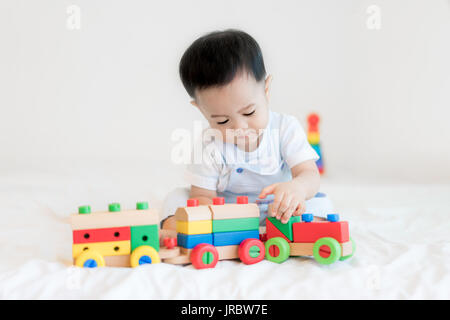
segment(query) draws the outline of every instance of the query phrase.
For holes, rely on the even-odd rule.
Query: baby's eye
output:
[[[253,111],[247,114],[242,114],[245,116],[250,116],[255,113],[256,110]]]
[[[226,120],[221,122],[217,122],[217,124],[221,125],[226,123],[230,120],[228,119]]]

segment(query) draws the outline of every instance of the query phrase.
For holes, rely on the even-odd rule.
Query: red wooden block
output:
[[[271,223],[269,219],[266,219],[266,239],[270,239],[276,237],[280,237],[284,238],[287,242],[292,242],[280,231]],[[295,224],[296,223],[292,224],[295,225]]]
[[[117,227],[113,228],[94,229],[78,230],[73,230],[73,244],[82,243],[108,242],[115,241],[124,241],[131,240],[131,234],[130,227]]]
[[[349,241],[349,230],[347,221],[333,222],[323,221],[313,222],[307,223],[303,222],[295,223],[293,224],[294,242],[303,243],[313,243],[319,239],[323,237],[331,237],[335,239],[341,243]]]

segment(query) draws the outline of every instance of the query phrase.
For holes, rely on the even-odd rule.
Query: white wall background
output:
[[[0,168],[3,174],[33,170],[49,170],[64,172],[81,165],[101,166],[104,162],[133,166],[137,163],[146,163],[163,178],[166,174],[159,171],[162,163],[170,165],[171,135],[175,128],[192,128],[192,120],[201,119],[201,114],[192,107],[178,77],[178,62],[184,50],[197,37],[215,29],[240,28],[253,35],[262,47],[267,69],[274,77],[271,106],[274,110],[294,114],[303,122],[308,111],[316,111],[322,115],[322,143],[328,174],[339,179],[356,178],[409,182],[450,182],[450,0],[376,0],[320,1],[206,0],[178,1],[44,0],[38,1],[1,0],[0,5]],[[372,4],[381,10],[380,29],[370,29],[373,13],[367,11]],[[71,29],[73,14],[66,11],[72,4],[80,8],[80,29]],[[180,167],[173,165],[173,172],[180,173]]]

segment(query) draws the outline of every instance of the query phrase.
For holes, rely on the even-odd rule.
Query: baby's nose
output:
[[[248,123],[244,120],[237,120],[239,121],[235,121],[233,129],[236,131],[244,131],[248,129]]]

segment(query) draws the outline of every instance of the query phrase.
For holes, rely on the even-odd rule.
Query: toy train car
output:
[[[178,263],[192,263],[196,269],[214,268],[219,260],[239,258],[244,264],[253,264],[264,260],[265,250],[264,245],[259,239],[259,207],[253,203],[248,203],[247,196],[239,196],[236,203],[224,204],[224,198],[218,197],[213,199],[213,204],[198,206],[198,199],[189,199],[186,207],[178,208],[175,214],[177,233],[177,242],[185,259],[177,258]],[[164,262],[171,263],[170,259]]]
[[[328,214],[328,221],[313,221],[313,214],[304,214],[300,217],[293,217],[285,224],[270,216],[266,221],[266,234],[259,235],[259,209],[256,203],[248,203],[247,196],[238,196],[236,203],[224,204],[224,198],[213,198],[213,205],[199,205],[198,199],[188,199],[186,207],[179,207],[175,213],[176,223],[176,237],[163,237],[168,230],[158,230],[159,218],[156,210],[149,209],[147,202],[138,202],[135,210],[121,210],[120,205],[116,203],[110,204],[108,212],[100,212],[92,213],[89,206],[80,206],[77,214],[71,215],[70,222],[73,232],[72,256],[76,266],[90,268],[107,266],[124,267],[136,267],[143,264],[153,264],[161,262],[173,264],[192,264],[197,269],[214,268],[219,260],[230,259],[239,259],[246,264],[253,264],[262,261],[265,257],[270,261],[281,263],[291,256],[313,256],[320,264],[331,264],[338,260],[346,260],[354,254],[355,244],[349,235],[348,223],[340,220],[337,214]]]
[[[327,214],[327,221],[313,221],[313,214],[303,214],[301,221],[299,216],[291,217],[288,223],[284,224],[272,217],[268,217],[266,221],[265,247],[266,259],[278,263],[282,263],[290,256],[313,256],[318,263],[326,265],[332,264],[338,260],[342,261],[352,257],[355,251],[355,244],[353,240],[349,235],[348,221],[339,221],[339,214]]]
[[[136,267],[142,264],[153,264],[158,263],[164,258],[169,258],[178,254],[175,250],[160,249],[159,230],[158,231],[159,217],[156,210],[148,209],[148,202],[138,202],[135,210],[121,210],[120,204],[116,203],[110,204],[108,212],[91,212],[91,206],[82,206],[78,208],[78,214],[71,215],[70,222],[73,232],[72,254],[75,266],[91,268],[107,266],[124,267]]]

